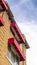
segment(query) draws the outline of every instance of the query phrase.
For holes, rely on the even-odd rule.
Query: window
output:
[[[20,46],[19,46],[17,41],[13,38],[9,38],[8,41],[8,45],[10,46],[11,44],[11,49],[14,54],[19,58],[20,58],[20,61],[24,61],[25,59],[25,57],[22,51],[21,50]]]
[[[14,33],[16,40],[22,43],[25,43],[25,39],[22,34],[16,22],[14,22],[16,21],[12,22],[10,26],[12,33]]]
[[[11,46],[9,46],[8,49],[7,56],[10,60],[13,65],[18,65],[17,55],[16,57],[15,55],[11,50]]]

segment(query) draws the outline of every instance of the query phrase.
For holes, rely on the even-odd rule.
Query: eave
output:
[[[12,21],[10,22],[14,21],[14,17],[11,10],[10,9],[10,8],[7,2],[6,3],[7,7],[8,5],[8,13],[9,19]]]
[[[25,40],[25,43],[24,43],[26,47],[26,49],[29,49],[30,47],[28,43],[24,34],[22,34]]]
[[[19,46],[17,41],[13,38],[9,38],[8,41],[8,45],[13,45],[20,57],[20,61],[25,61],[25,57],[23,53],[20,48],[20,46]]]
[[[27,41],[25,39],[25,43],[26,49],[29,49],[30,47]]]

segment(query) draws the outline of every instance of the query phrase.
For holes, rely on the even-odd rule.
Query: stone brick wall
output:
[[[2,12],[1,11],[0,16],[2,16],[2,17],[4,21],[4,26],[1,26],[0,29],[0,65],[11,65],[11,64],[6,56],[7,55],[8,45],[8,39],[12,37],[14,37],[11,32],[10,27],[10,21],[6,12],[5,10],[4,13]],[[20,44],[20,47],[24,54],[26,55],[26,47],[24,45],[24,48],[22,44]],[[20,64],[18,65],[26,65],[26,61],[22,61],[18,63]],[[3,17],[2,15],[3,14]]]
[[[8,44],[8,40],[10,37],[14,37],[13,36],[10,30],[10,22],[8,18],[8,16],[6,12],[6,10],[3,15],[4,25],[5,26],[1,26],[0,29],[0,65],[11,65],[11,64],[7,58],[6,56],[7,52],[8,48],[7,50]],[[0,15],[2,16],[2,12]]]

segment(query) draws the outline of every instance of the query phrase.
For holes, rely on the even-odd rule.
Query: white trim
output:
[[[13,65],[12,61],[7,57],[9,56],[6,56],[6,57],[11,64]]]

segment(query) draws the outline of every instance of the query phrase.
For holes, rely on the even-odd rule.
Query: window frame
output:
[[[25,61],[25,56],[22,51],[19,45],[18,46],[18,42],[13,38],[9,38],[8,41],[8,45],[12,45],[11,46],[13,45],[16,50],[16,51],[19,55],[20,61]]]
[[[16,63],[17,60],[17,63],[19,63],[17,59],[17,56],[15,56],[15,54],[12,51],[9,46],[7,51],[7,58],[8,58],[8,60],[9,60],[11,64],[16,65],[16,64],[13,63]],[[15,56],[14,58],[14,62],[12,61],[13,59],[11,60],[11,58],[13,57],[13,54]],[[11,52],[10,54],[11,54],[12,57],[10,58],[10,57],[8,57],[10,51]],[[9,49],[10,49],[10,50]],[[18,65],[18,64],[17,64]]]

